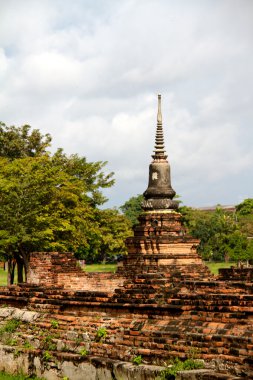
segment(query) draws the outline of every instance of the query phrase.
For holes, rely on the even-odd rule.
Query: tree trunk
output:
[[[20,260],[21,261],[17,261],[17,272],[18,280],[17,278],[18,283],[23,283],[23,271],[24,265],[22,261]]]
[[[19,283],[23,283],[23,272],[24,264],[23,259],[21,255],[17,253],[17,254],[14,255],[15,259],[16,259],[17,267],[17,282]]]
[[[8,269],[7,280],[7,284],[8,286],[13,284],[14,282],[14,277],[16,262],[14,259],[8,259]]]
[[[27,278],[29,266],[29,253],[25,252],[27,251],[21,250],[21,253],[23,261],[24,274],[25,276],[24,282],[27,282]]]

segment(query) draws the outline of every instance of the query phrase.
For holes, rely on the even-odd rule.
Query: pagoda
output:
[[[199,240],[192,237],[187,234],[182,223],[182,216],[178,209],[178,202],[173,199],[176,194],[171,184],[170,166],[165,149],[162,119],[161,102],[161,95],[158,95],[158,104],[157,123],[153,159],[149,167],[149,177],[148,186],[144,194],[144,200],[142,204],[143,211],[138,218],[139,224],[134,227],[134,236],[126,239],[126,245],[128,252],[123,262],[123,266],[119,267],[117,271],[131,276],[140,273],[162,273],[169,277],[184,279],[201,278],[202,280],[210,276],[209,270],[204,264],[197,251]]]

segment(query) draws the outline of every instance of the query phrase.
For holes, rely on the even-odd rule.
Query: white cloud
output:
[[[148,167],[153,148],[156,119],[156,93],[163,93],[163,110],[166,145],[172,168],[173,185],[188,204],[236,203],[240,195],[252,192],[252,181],[247,174],[252,171],[253,79],[252,75],[253,55],[252,49],[253,31],[252,17],[253,5],[252,0],[208,0],[201,2],[194,0],[181,0],[176,2],[171,0],[127,0],[123,2],[113,1],[79,0],[71,3],[66,0],[45,1],[33,0],[10,0],[0,4],[1,19],[0,30],[0,103],[1,119],[6,123],[20,125],[26,123],[52,134],[55,148],[61,145],[68,153],[77,152],[92,160],[109,160],[108,170],[116,171],[116,187],[108,191],[111,205],[121,204],[129,197],[146,190]]]

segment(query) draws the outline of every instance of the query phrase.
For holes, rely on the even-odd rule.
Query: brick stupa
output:
[[[178,279],[206,279],[210,277],[209,269],[205,266],[197,252],[198,240],[186,234],[185,229],[182,225],[182,216],[178,210],[178,202],[173,199],[176,194],[171,185],[170,166],[165,149],[162,121],[161,104],[161,95],[158,95],[158,105],[157,124],[154,153],[152,156],[153,160],[149,167],[149,181],[147,190],[144,193],[144,200],[142,206],[143,211],[139,217],[139,225],[134,227],[134,236],[127,239],[126,244],[128,251],[128,255],[124,258],[123,267],[118,267],[118,272],[131,275],[135,275],[139,273],[162,273],[167,277],[173,277],[173,280]]]

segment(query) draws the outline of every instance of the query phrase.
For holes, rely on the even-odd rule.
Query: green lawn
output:
[[[218,269],[221,268],[228,268],[232,266],[236,266],[236,263],[234,262],[205,262],[205,263],[209,268],[212,273],[216,275],[218,274]]]
[[[7,272],[5,271],[1,268],[0,269],[0,286],[4,286],[7,285]],[[1,376],[0,378],[1,380]]]
[[[115,272],[116,270],[116,264],[94,264],[90,265],[86,265],[85,264],[84,271],[89,272]]]
[[[0,286],[6,286],[7,284],[7,271],[4,271],[4,269],[0,268]],[[17,278],[15,273],[15,282],[17,282]],[[1,380],[1,377],[0,379]]]

